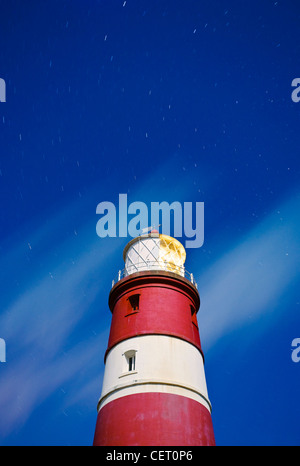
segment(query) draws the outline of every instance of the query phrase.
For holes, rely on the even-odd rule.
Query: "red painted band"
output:
[[[158,274],[154,275],[147,272],[139,273],[122,280],[111,291],[109,302],[112,313],[112,319],[108,347],[106,353],[119,342],[139,335],[154,334],[171,335],[187,341],[195,346],[201,351],[201,346],[196,314],[199,308],[200,302],[199,295],[195,287],[185,279],[179,279],[172,274],[165,273],[164,275]],[[139,295],[138,309],[132,309],[130,299],[134,295]]]
[[[105,446],[215,446],[214,434],[210,412],[203,405],[192,399],[179,395],[163,393],[140,393],[122,397],[108,403],[99,411],[97,421],[94,439],[94,445]]]

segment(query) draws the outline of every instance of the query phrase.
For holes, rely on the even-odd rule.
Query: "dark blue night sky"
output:
[[[125,0],[51,0],[39,1],[0,0],[0,77],[6,81],[6,102],[0,102],[0,188],[1,210],[0,235],[0,337],[6,341],[6,363],[0,363],[0,445],[91,445],[93,438],[104,367],[103,361],[111,318],[107,302],[112,280],[122,266],[122,249],[131,238],[99,238],[96,233],[96,206],[104,200],[118,204],[119,193],[127,193],[129,202],[205,202],[205,243],[200,249],[187,249],[187,269],[195,275],[202,300],[198,317],[217,445],[300,445],[300,410],[299,393],[300,365],[292,361],[292,340],[300,337],[300,240],[300,136],[300,103],[292,101],[292,80],[300,77],[300,5],[291,0]]]

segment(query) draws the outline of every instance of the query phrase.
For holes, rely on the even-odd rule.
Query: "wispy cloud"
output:
[[[102,277],[106,277],[107,261],[118,247],[116,242],[101,243],[95,234],[91,236],[91,227],[86,225],[78,236],[74,235],[67,243],[63,240],[56,245],[55,252],[45,250],[34,259],[28,260],[27,267],[15,261],[14,266],[19,275],[24,274],[23,282],[18,285],[20,289],[7,307],[2,306],[0,317],[0,333],[5,339],[7,347],[7,362],[1,365],[0,380],[0,433],[5,436],[27,421],[33,410],[62,386],[72,382],[77,391],[75,395],[71,390],[71,396],[65,404],[70,406],[72,399],[83,399],[85,392],[90,394],[91,386],[95,387],[98,381],[98,397],[101,390],[100,382],[102,357],[107,342],[109,313],[107,307],[107,295],[105,295],[105,310],[102,314],[107,315],[107,325],[103,328],[105,319],[99,310],[99,317],[92,330],[84,331],[84,326],[91,315],[92,306],[99,301],[99,291]],[[49,222],[48,229],[44,225],[35,234],[31,252],[24,240],[6,253],[5,261],[15,260],[15,247],[19,252],[27,248],[29,255],[45,241],[49,243],[59,227],[59,222]],[[81,380],[77,374],[85,370],[86,378]],[[91,399],[95,410],[97,399]],[[1,266],[6,267],[2,260]]]
[[[202,303],[199,315],[202,333],[205,338],[205,345],[207,349],[212,348],[222,336],[247,324],[262,315],[269,315],[271,319],[278,310],[278,300],[287,290],[294,279],[300,276],[299,262],[300,254],[300,245],[299,241],[300,221],[299,217],[300,205],[299,198],[293,198],[281,205],[257,226],[244,237],[240,238],[237,244],[231,245],[225,249],[223,255],[217,259],[213,265],[198,278]]]

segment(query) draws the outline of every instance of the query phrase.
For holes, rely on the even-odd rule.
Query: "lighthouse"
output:
[[[181,243],[176,239],[154,230],[131,240],[125,247],[123,254],[124,270],[119,272],[109,295],[109,305],[112,315],[110,333],[106,352],[104,357],[105,367],[102,390],[97,408],[98,412],[93,445],[111,446],[206,446],[215,444],[211,415],[211,405],[208,395],[204,367],[204,356],[201,347],[197,316],[200,305],[200,297],[193,275],[187,272],[185,268],[186,251]]]

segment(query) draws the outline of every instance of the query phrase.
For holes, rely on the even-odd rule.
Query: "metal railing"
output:
[[[158,271],[160,270],[174,273],[186,278],[197,288],[197,284],[192,273],[188,272],[184,267],[173,264],[168,262],[162,261],[149,261],[145,262],[141,262],[136,264],[132,264],[126,267],[122,270],[120,270],[115,278],[112,282],[112,287],[119,281],[124,278],[134,273],[153,270]]]

